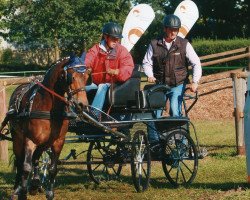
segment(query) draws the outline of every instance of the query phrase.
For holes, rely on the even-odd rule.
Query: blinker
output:
[[[86,66],[82,65],[80,66],[74,66],[73,69],[75,72],[81,73],[85,73],[87,69]]]

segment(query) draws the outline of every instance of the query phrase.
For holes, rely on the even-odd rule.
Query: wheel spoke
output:
[[[140,130],[136,132],[133,138],[132,147],[131,169],[134,185],[137,191],[140,192],[145,190],[148,188],[150,175],[150,164],[151,160],[150,159],[150,155],[149,150],[150,152],[149,145],[147,139],[147,138],[144,132]]]
[[[187,182],[183,171],[181,167],[180,169],[181,173],[184,180],[184,184],[185,183]]]
[[[181,162],[184,166],[190,173],[191,174],[192,174],[192,170],[185,164],[187,163],[184,163],[183,159]]]
[[[116,144],[109,142],[92,142],[89,147],[87,155],[87,167],[90,177],[94,182],[98,184],[102,181],[108,181],[112,179],[113,178],[117,178],[119,175],[121,171],[122,165],[118,163],[117,162],[117,156],[121,155],[117,152],[119,152],[118,144]]]

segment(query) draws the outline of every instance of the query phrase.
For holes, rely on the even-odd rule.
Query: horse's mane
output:
[[[61,74],[61,70],[62,71],[64,66],[68,63],[69,59],[67,58],[63,58],[59,60],[52,64],[46,72],[44,76],[43,83],[43,84],[49,86],[47,85],[51,84],[51,81],[53,81],[53,82],[57,80],[57,77]]]

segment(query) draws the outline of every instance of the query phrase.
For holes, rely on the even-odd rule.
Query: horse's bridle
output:
[[[65,66],[64,69],[65,74],[66,82],[72,82],[72,76],[72,75],[75,71],[77,73],[86,73],[90,74],[92,70],[90,68],[86,68],[86,66],[84,65],[75,65],[73,66]],[[83,87],[72,90],[73,89],[69,89],[69,92],[67,92],[69,98],[71,98],[76,94],[78,93],[86,90],[85,86]],[[73,73],[69,75],[70,74],[66,71],[70,69],[73,69]],[[69,80],[70,78],[71,80]]]
[[[76,94],[82,91],[85,91],[85,86],[80,88],[78,88],[74,90],[69,89],[68,93],[67,91],[68,98],[67,100],[62,96],[58,94],[44,85],[40,82],[35,83],[44,89],[52,95],[56,97],[62,101],[66,104],[69,105],[70,103],[70,99]],[[65,66],[64,68],[65,78],[66,82],[70,83],[70,80],[68,80],[70,77],[67,71],[68,69],[72,69],[74,70],[73,74],[74,72],[81,73],[86,73],[90,74],[91,73],[91,69],[86,67],[85,65],[77,65],[73,66]],[[72,75],[71,77],[72,78]]]

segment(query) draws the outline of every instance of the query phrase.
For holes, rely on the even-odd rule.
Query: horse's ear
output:
[[[67,70],[63,70],[63,72],[61,76],[62,76],[62,80],[63,78],[66,82],[68,86],[69,85],[72,84],[73,80],[73,77],[71,73],[67,73],[69,72]]]

